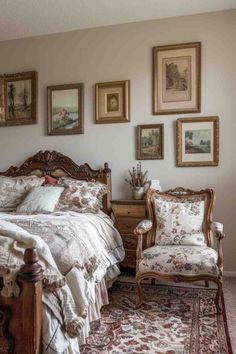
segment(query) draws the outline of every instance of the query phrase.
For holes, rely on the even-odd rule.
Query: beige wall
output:
[[[6,169],[9,165],[22,163],[25,158],[41,149],[55,149],[69,155],[77,162],[89,162],[92,167],[97,167],[106,161],[110,164],[113,174],[113,197],[118,198],[131,195],[129,187],[124,181],[128,169],[135,164],[135,128],[136,124],[165,123],[165,159],[160,161],[143,161],[143,167],[149,171],[149,178],[159,178],[164,189],[176,186],[199,188],[211,187],[215,189],[217,197],[215,218],[225,224],[226,239],[224,244],[225,270],[236,271],[236,217],[235,213],[236,161],[235,157],[236,105],[236,11],[208,14],[113,26],[5,42],[0,43],[0,73],[8,73],[31,70],[37,70],[39,74],[39,124],[30,126],[0,128],[0,170]],[[151,48],[157,45],[178,43],[192,41],[202,41],[202,113],[193,114],[162,116],[151,116],[151,75],[152,67]],[[220,167],[211,167],[179,168],[175,167],[175,120],[180,117],[220,115]],[[46,135],[46,85],[83,82],[85,86],[85,135],[51,137]],[[116,80],[131,79],[131,123],[98,125],[94,125],[94,83],[99,82]]]

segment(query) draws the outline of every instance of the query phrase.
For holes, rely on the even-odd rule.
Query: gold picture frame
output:
[[[189,118],[182,118],[178,119],[176,123],[177,139],[177,166],[180,167],[209,166],[218,166],[219,162],[219,118],[215,116],[213,117]]]
[[[84,134],[84,87],[83,83],[76,83],[74,84],[68,84],[49,86],[47,88],[47,101],[48,123],[48,135],[63,135]]]
[[[201,42],[194,42],[191,43],[168,45],[153,47],[153,115],[185,113],[197,113],[201,111]]]
[[[11,126],[31,124],[36,124],[37,122],[38,77],[37,71],[28,71],[30,72],[25,72],[10,74],[5,74],[0,76],[0,127],[7,126]]]
[[[126,80],[120,81],[98,83],[95,86],[95,121],[97,124],[110,123],[121,123],[130,122],[130,80]]]
[[[136,131],[136,160],[155,160],[164,159],[164,124],[147,124],[143,125],[138,125]]]

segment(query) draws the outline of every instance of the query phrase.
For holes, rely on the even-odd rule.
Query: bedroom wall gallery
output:
[[[215,189],[217,198],[215,217],[224,223],[227,237],[225,241],[225,270],[236,271],[235,255],[233,250],[236,246],[236,222],[233,216],[236,165],[233,155],[235,149],[236,101],[232,94],[236,91],[236,69],[235,65],[236,47],[235,39],[236,33],[236,10],[120,25],[0,42],[0,74],[7,74],[0,77],[0,165],[2,171],[11,164],[18,165],[27,157],[41,149],[58,150],[80,163],[87,162],[98,167],[107,160],[112,169],[114,198],[130,197],[131,190],[124,181],[129,167],[135,164],[136,159],[143,159],[143,168],[148,170],[150,179],[159,179],[163,189],[180,186],[196,189],[210,187]],[[27,73],[16,77],[14,73]],[[15,125],[20,121],[26,124]]]

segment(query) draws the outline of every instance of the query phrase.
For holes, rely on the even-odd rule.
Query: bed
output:
[[[8,177],[31,176],[61,178],[68,177],[74,180],[99,182],[107,186],[107,193],[103,196],[102,205],[102,211],[97,213],[69,211],[56,212],[51,214],[38,214],[28,215],[6,212],[0,214],[0,240],[5,246],[9,243],[9,251],[13,246],[16,257],[11,260],[16,273],[14,282],[10,279],[8,284],[6,278],[0,277],[0,353],[35,354],[42,352],[49,353],[79,353],[78,336],[82,345],[89,333],[90,322],[99,318],[101,306],[108,303],[107,290],[119,274],[118,264],[124,259],[124,250],[120,236],[109,218],[111,194],[111,170],[106,162],[103,169],[94,170],[87,164],[79,166],[68,157],[55,151],[41,151],[28,159],[19,167],[11,167],[0,175]],[[11,258],[11,254],[2,252],[2,257],[7,257],[7,262]],[[3,296],[4,292],[11,291],[9,296]],[[0,270],[6,271],[3,266]]]

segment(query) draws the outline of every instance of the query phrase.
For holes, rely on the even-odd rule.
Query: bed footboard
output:
[[[18,278],[20,284],[21,292],[19,297],[15,297],[7,298],[0,296],[0,354],[36,354],[40,353],[42,316],[42,286],[43,272],[41,267],[38,262],[38,256],[35,248],[29,248],[25,250],[24,259],[25,264],[21,268]]]

